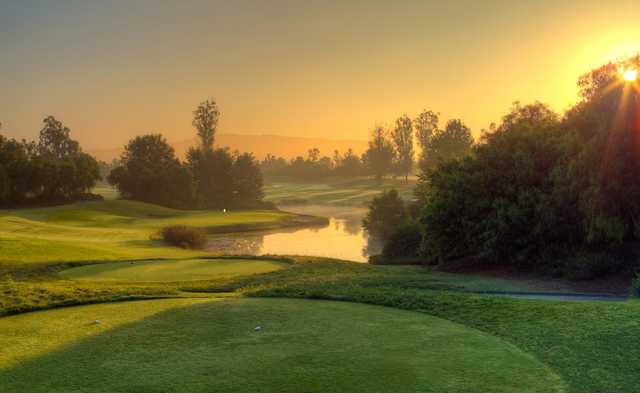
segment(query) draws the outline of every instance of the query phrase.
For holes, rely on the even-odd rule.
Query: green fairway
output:
[[[235,230],[284,226],[296,219],[295,215],[277,211],[262,210],[254,211],[182,211],[139,202],[120,200],[111,200],[100,202],[90,202],[45,208],[0,210],[0,265],[33,262],[93,260],[138,259],[168,257],[185,257],[199,255],[203,253],[169,247],[154,239],[160,229],[170,225],[183,225],[204,228],[210,231]]]
[[[557,376],[535,359],[503,341],[473,329],[422,314],[379,307],[336,302],[295,300],[243,299],[219,301],[167,300],[76,307],[21,315],[0,319],[0,336],[11,338],[0,350],[0,379],[3,383],[3,392],[185,392],[436,392],[440,393],[489,392],[563,392],[563,384]],[[258,324],[263,330],[253,330]]]
[[[107,184],[102,184],[95,187],[90,191],[93,193],[101,196],[106,200],[114,200],[118,198],[119,194],[118,190],[114,187]]]
[[[249,259],[189,259],[187,260],[165,260],[107,263],[82,266],[62,271],[59,276],[69,279],[93,281],[122,281],[145,282],[163,282],[201,280],[265,273],[281,269],[287,263],[269,260]]]
[[[362,206],[367,204],[378,194],[393,187],[399,192],[402,197],[408,200],[412,199],[415,183],[415,179],[405,182],[399,179],[385,179],[380,185],[370,178],[355,178],[357,179],[329,181],[318,183],[299,183],[274,181],[265,184],[265,192],[266,200],[279,204],[285,205],[291,203],[319,204],[326,205],[357,206]]]

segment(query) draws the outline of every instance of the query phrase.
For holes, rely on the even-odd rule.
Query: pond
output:
[[[277,230],[218,235],[210,237],[208,244],[208,250],[230,254],[257,255],[271,254],[284,255],[299,255],[328,257],[366,263],[369,255],[379,253],[381,246],[376,240],[372,239],[362,227],[361,223],[368,209],[362,207],[346,207],[315,205],[289,205],[279,207],[282,211],[326,217],[330,220],[328,225],[302,228],[290,228]]]

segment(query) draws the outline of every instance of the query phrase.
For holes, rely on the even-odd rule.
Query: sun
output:
[[[638,71],[635,69],[629,69],[624,71],[623,71],[622,75],[624,80],[630,82],[636,81],[638,77]]]

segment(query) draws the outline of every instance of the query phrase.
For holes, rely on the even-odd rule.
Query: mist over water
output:
[[[313,205],[297,205],[293,206],[279,206],[280,210],[301,214],[305,214],[326,217],[330,220],[328,225],[310,228],[287,229],[211,236],[207,248],[212,251],[234,254],[262,255],[269,254],[321,256],[360,262],[367,262],[369,255],[379,253],[381,246],[375,239],[371,238],[361,225],[367,209],[359,207],[344,207]]]

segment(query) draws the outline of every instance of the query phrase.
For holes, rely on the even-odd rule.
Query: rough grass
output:
[[[274,260],[223,258],[225,259],[197,259],[175,260],[162,260],[127,262],[121,262],[87,265],[64,270],[58,274],[63,278],[67,279],[91,281],[151,282],[171,282],[201,280],[207,280],[266,273],[278,270],[288,265],[284,262]]]
[[[352,206],[363,206],[369,203],[373,197],[390,188],[396,188],[403,198],[409,200],[413,199],[413,191],[415,184],[415,179],[405,183],[404,180],[385,179],[382,184],[378,184],[371,178],[359,178],[358,179],[334,181],[330,182],[316,183],[270,182],[264,187],[266,200],[278,204],[285,204],[289,201],[300,203]]]
[[[296,220],[297,216],[279,211],[236,211],[224,213],[220,211],[181,211],[138,202],[120,200],[100,201],[45,208],[10,210],[0,210],[0,266],[39,262],[93,260],[135,259],[164,257],[182,257],[202,255],[200,252],[169,247],[154,239],[161,228],[173,225],[184,225],[214,231],[236,229],[285,226]]]
[[[70,308],[16,316],[0,319],[0,335],[10,338],[0,351],[0,378],[3,382],[3,392],[167,392],[382,392],[449,392],[453,393],[490,392],[563,392],[563,385],[559,378],[536,359],[499,339],[472,329],[423,314],[378,307],[338,302],[287,300],[244,300],[227,301],[165,300]],[[253,330],[256,324],[264,328],[260,331]]]

